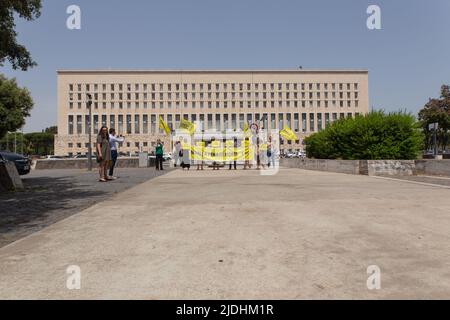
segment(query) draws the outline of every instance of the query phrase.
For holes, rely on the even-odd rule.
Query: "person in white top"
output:
[[[124,142],[124,137],[122,136],[116,137],[116,133],[114,128],[109,129],[109,139],[111,154],[111,158],[112,162],[109,171],[109,179],[116,179],[118,178],[113,175],[114,172],[114,168],[117,160],[118,154],[117,149],[117,145],[118,141],[120,143]]]

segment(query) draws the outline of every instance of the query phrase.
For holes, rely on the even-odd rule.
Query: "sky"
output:
[[[41,18],[31,22],[17,18],[16,22],[19,42],[27,47],[38,66],[26,72],[12,69],[7,62],[0,69],[0,73],[16,78],[19,84],[29,89],[35,102],[33,111],[24,128],[25,132],[39,131],[56,123],[56,70],[64,69],[296,69],[301,66],[305,69],[369,69],[369,102],[371,109],[406,110],[416,114],[430,98],[439,96],[441,84],[450,84],[450,18],[450,0],[444,0],[258,0],[126,0],[43,0]],[[78,5],[81,9],[81,30],[69,30],[66,26],[68,5]],[[369,5],[378,5],[381,9],[381,30],[368,30],[366,23],[369,16],[366,11]]]

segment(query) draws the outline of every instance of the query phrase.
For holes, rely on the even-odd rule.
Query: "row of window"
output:
[[[119,134],[150,134],[163,133],[159,126],[159,115],[165,120],[172,131],[178,127],[182,118],[194,122],[198,121],[202,124],[203,130],[214,129],[222,131],[228,129],[244,128],[244,123],[251,123],[256,122],[260,124],[262,128],[275,129],[281,129],[286,124],[296,132],[312,132],[321,130],[326,125],[339,118],[352,117],[353,113],[349,112],[333,113],[288,113],[254,114],[250,113],[246,114],[188,114],[180,115],[164,114],[158,115],[154,114],[150,115],[145,114],[109,115],[93,115],[93,133],[97,133],[101,125],[116,129]],[[89,115],[68,115],[68,134],[89,134],[89,124]]]
[[[145,83],[125,84],[120,83],[116,84],[105,84],[107,83],[97,84],[79,83],[77,84],[69,84],[69,91],[79,91],[93,92],[100,91],[141,91],[158,91],[180,91],[181,87],[185,91],[189,90],[194,91],[198,90],[202,91],[206,90],[225,91],[229,90],[233,91],[268,90],[280,90],[278,91],[300,90],[304,91],[308,89],[313,90],[334,90],[338,87],[341,91],[345,89],[349,91],[352,90],[358,91],[359,87],[358,83],[272,83],[200,83],[182,83],[153,83],[149,84]]]
[[[273,91],[269,94],[265,92],[261,94],[257,92],[253,94],[249,92],[245,94],[243,93],[236,94],[234,92],[230,94],[226,93],[208,93],[206,94],[202,92],[198,94],[194,93],[176,93],[172,95],[172,93],[158,93],[160,94],[152,93],[151,94],[145,93],[121,93],[117,94],[113,93],[109,94],[105,93],[99,94],[95,92],[92,96],[92,101],[107,100],[116,100],[123,101],[124,99],[127,101],[133,100],[140,101],[149,100],[149,98],[153,101],[158,100],[175,100],[179,101],[182,97],[185,100],[213,100],[242,99],[254,99],[258,100],[265,99],[273,99],[278,98],[279,100],[302,99],[322,99],[337,98],[344,99],[345,96],[348,99],[359,99],[359,92],[327,92],[307,92],[295,93],[285,92],[286,93],[278,92],[276,95]],[[69,101],[87,101],[87,98],[83,94],[79,93],[75,94],[71,93],[69,95]]]
[[[108,108],[113,109],[117,108],[122,109],[138,109],[142,108],[147,109],[150,107],[153,109],[159,108],[160,109],[171,109],[173,108],[180,109],[181,105],[185,108],[189,107],[193,109],[198,108],[202,109],[206,108],[211,109],[214,107],[218,109],[222,108],[227,109],[228,107],[235,108],[237,107],[242,108],[252,108],[252,106],[258,108],[293,107],[323,107],[359,107],[359,100],[289,100],[283,101],[279,100],[275,101],[272,100],[268,101],[264,100],[264,101],[214,101],[205,102],[203,101],[179,102],[166,101],[154,102],[93,102],[92,105],[93,109],[106,109]],[[69,109],[73,109],[76,105],[78,109],[87,108],[86,104],[81,102],[75,103],[70,101],[69,105]]]

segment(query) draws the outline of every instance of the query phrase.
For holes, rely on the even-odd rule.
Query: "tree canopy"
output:
[[[426,137],[425,144],[426,149],[430,149],[432,142],[432,133],[427,126],[432,123],[438,123],[438,128],[437,135],[438,145],[440,149],[445,149],[449,142],[450,116],[450,86],[444,84],[441,88],[440,99],[430,99],[428,103],[423,108],[419,113],[419,120],[420,120]]]
[[[17,84],[15,79],[8,79],[0,74],[0,139],[9,131],[15,131],[21,128],[25,123],[25,118],[29,116],[34,103],[29,91],[25,88],[20,88]]]
[[[32,21],[40,16],[41,0],[0,0],[0,66],[3,66],[5,59],[9,61],[14,69],[20,69],[24,71],[36,65],[27,49],[16,41],[17,33],[15,30],[14,14],[28,21]]]

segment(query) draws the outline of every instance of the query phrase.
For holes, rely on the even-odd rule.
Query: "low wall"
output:
[[[450,160],[363,160],[335,160],[313,159],[280,159],[280,166],[294,168],[350,174],[357,174],[373,176],[396,176],[427,175],[433,175],[450,176]]]
[[[417,174],[426,175],[435,175],[450,176],[450,160],[441,160],[428,159],[424,160],[416,160],[415,162],[416,170]]]
[[[384,176],[388,175],[403,176],[407,176],[416,175],[415,160],[368,160],[366,161],[360,161],[367,163],[367,175],[372,176]],[[365,172],[360,171],[361,174],[366,174]]]
[[[351,174],[359,174],[359,160],[336,160],[314,159],[305,159],[303,160],[298,158],[290,159],[284,159],[280,159],[280,166],[284,167],[295,168],[299,168],[309,170],[313,170],[333,172]]]
[[[52,160],[40,159],[36,161],[34,166],[35,170],[56,169],[88,169],[88,163],[87,159],[58,159]],[[117,168],[139,168],[139,158],[133,157],[135,158],[118,158],[116,165]],[[93,159],[93,166],[94,168],[98,166],[96,161],[97,160]],[[149,162],[150,166],[154,166],[154,162],[152,158]]]

